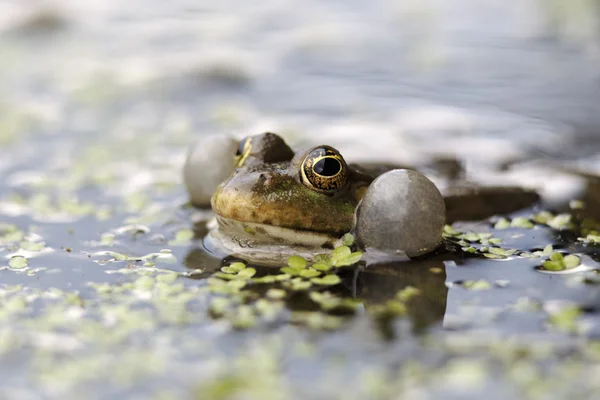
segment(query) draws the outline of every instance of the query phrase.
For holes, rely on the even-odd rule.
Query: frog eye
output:
[[[236,153],[235,158],[235,162],[237,169],[243,166],[251,151],[251,147],[252,137],[246,137],[240,141]]]
[[[332,193],[344,187],[347,181],[348,168],[341,154],[336,150],[328,146],[321,146],[311,150],[302,163],[301,168],[301,176],[303,184],[314,190],[325,193]]]

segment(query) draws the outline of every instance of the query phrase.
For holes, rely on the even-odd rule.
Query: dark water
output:
[[[566,275],[539,272],[541,260],[514,255],[502,260],[465,252],[449,238],[447,251],[401,265],[357,266],[340,272],[341,283],[328,289],[337,299],[355,300],[351,311],[341,306],[325,313],[308,291],[288,292],[282,301],[270,299],[262,312],[254,308],[273,286],[253,285],[232,296],[214,294],[207,279],[225,263],[204,253],[187,202],[179,172],[188,146],[199,135],[218,132],[241,136],[266,130],[281,132],[292,145],[321,141],[338,147],[349,161],[420,163],[441,157],[459,160],[469,181],[527,186],[541,192],[543,203],[504,217],[527,216],[549,208],[566,211],[571,198],[584,199],[587,214],[598,217],[599,96],[596,2],[583,0],[569,7],[526,1],[517,6],[497,1],[458,0],[419,2],[308,2],[301,7],[291,2],[250,3],[226,1],[215,4],[179,1],[149,6],[140,2],[66,2],[54,5],[0,3],[0,252],[3,258],[0,274],[0,385],[4,398],[56,398],[374,398],[593,398],[598,389],[599,336],[598,246],[576,240],[583,233],[536,223],[534,228],[493,229],[496,219],[454,224],[458,231],[490,232],[502,241],[501,248],[526,252],[541,251],[547,246],[580,256],[584,268]],[[420,293],[402,303],[402,313],[389,304],[410,286]],[[234,315],[215,316],[214,298],[227,298]],[[244,305],[254,306],[250,323],[244,317]],[[274,274],[273,270],[257,268],[257,277]],[[14,255],[25,255],[29,265],[22,267]]]

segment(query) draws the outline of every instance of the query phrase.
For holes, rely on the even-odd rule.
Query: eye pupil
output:
[[[320,160],[314,165],[313,169],[316,173],[320,175],[329,177],[337,175],[341,169],[341,164],[336,158],[324,158]]]

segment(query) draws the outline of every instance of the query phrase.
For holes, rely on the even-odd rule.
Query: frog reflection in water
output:
[[[295,152],[276,134],[266,133],[245,138],[239,144],[235,158],[236,169],[232,175],[218,186],[211,199],[211,206],[217,217],[209,226],[210,230],[205,241],[207,249],[220,255],[233,255],[255,263],[279,265],[290,255],[299,255],[309,259],[334,247],[338,244],[342,235],[352,230],[355,223],[355,211],[370,184],[377,176],[391,168],[370,168],[348,165],[340,153],[330,146],[322,145]],[[515,205],[501,195],[496,202],[518,209],[528,205],[538,199],[536,194],[518,192]],[[457,195],[446,196],[446,211],[452,213]],[[487,205],[490,199],[478,194],[470,199],[481,200]],[[469,209],[476,210],[477,204],[470,204]],[[510,195],[514,188],[506,188],[506,193]],[[466,198],[462,192],[457,199]],[[509,196],[513,201],[516,196]]]

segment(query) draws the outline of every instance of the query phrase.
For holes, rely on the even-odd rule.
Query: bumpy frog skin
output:
[[[213,226],[210,236],[213,246],[215,241],[220,241],[220,247],[235,254],[242,253],[246,256],[259,248],[269,252],[304,253],[309,249],[331,249],[340,236],[353,229],[355,209],[373,178],[348,166],[339,152],[330,146],[321,145],[294,153],[280,137],[270,132],[242,140],[234,161],[237,165],[236,171],[216,189],[211,201],[212,210],[216,213],[218,227]]]

